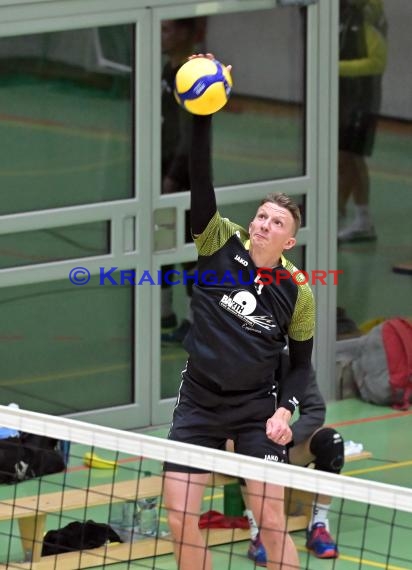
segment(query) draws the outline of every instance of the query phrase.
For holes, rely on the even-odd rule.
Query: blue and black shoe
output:
[[[260,539],[260,536],[258,535],[255,540],[251,540],[250,543],[247,555],[248,558],[254,562],[256,566],[266,567],[267,561],[266,551],[264,546]]]

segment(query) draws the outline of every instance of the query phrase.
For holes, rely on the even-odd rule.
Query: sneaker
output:
[[[377,236],[373,225],[366,227],[361,227],[357,225],[353,224],[348,227],[343,229],[338,232],[338,242],[346,242],[367,241],[376,240]]]
[[[170,332],[166,332],[162,333],[161,338],[162,342],[169,343],[182,343],[184,339],[188,333],[191,327],[191,323],[186,319],[184,319],[179,326],[174,330]]]
[[[306,546],[316,557],[325,559],[338,558],[338,549],[336,544],[329,533],[324,523],[315,523],[310,531],[307,531],[307,537]]]
[[[258,535],[255,540],[251,540],[247,554],[247,557],[254,562],[256,566],[266,567],[267,563],[267,559],[266,552],[265,548]]]

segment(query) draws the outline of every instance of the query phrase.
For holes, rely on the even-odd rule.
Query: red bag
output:
[[[392,406],[397,409],[401,410],[405,410],[409,409],[412,392],[412,322],[402,318],[393,318],[383,323],[382,328],[382,334],[384,347],[386,355],[389,374],[389,381],[392,394]]]
[[[229,528],[229,529],[233,528],[249,529],[250,527],[249,522],[247,517],[243,516],[228,516],[221,513],[213,510],[209,510],[201,515],[199,521],[199,528]]]

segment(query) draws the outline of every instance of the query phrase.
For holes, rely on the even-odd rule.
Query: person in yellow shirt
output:
[[[355,206],[355,218],[351,224],[339,231],[338,238],[340,242],[377,239],[369,206],[369,192],[370,188],[368,168],[366,158],[372,154],[378,117],[381,101],[381,79],[386,67],[387,53],[387,24],[382,0],[340,0],[340,42],[339,83],[339,210],[340,218],[345,217],[347,201],[352,196]]]

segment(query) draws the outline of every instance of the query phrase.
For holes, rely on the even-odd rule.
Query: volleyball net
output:
[[[0,406],[1,425],[10,430],[11,437],[0,440],[0,570],[8,568],[31,569],[126,568],[177,569],[173,553],[173,544],[162,499],[164,484],[163,461],[205,469],[213,473],[205,490],[199,525],[212,554],[213,568],[218,570],[252,568],[255,564],[247,558],[250,535],[248,519],[244,516],[238,482],[240,478],[276,484],[286,487],[285,506],[288,528],[299,553],[301,569],[318,569],[326,563],[325,568],[385,568],[389,570],[404,570],[412,566],[405,552],[412,533],[412,489],[302,468],[169,441],[165,439],[48,415]],[[305,549],[306,530],[314,496],[319,494],[333,496],[329,517],[330,530],[339,546],[340,555],[337,560],[322,563]]]

